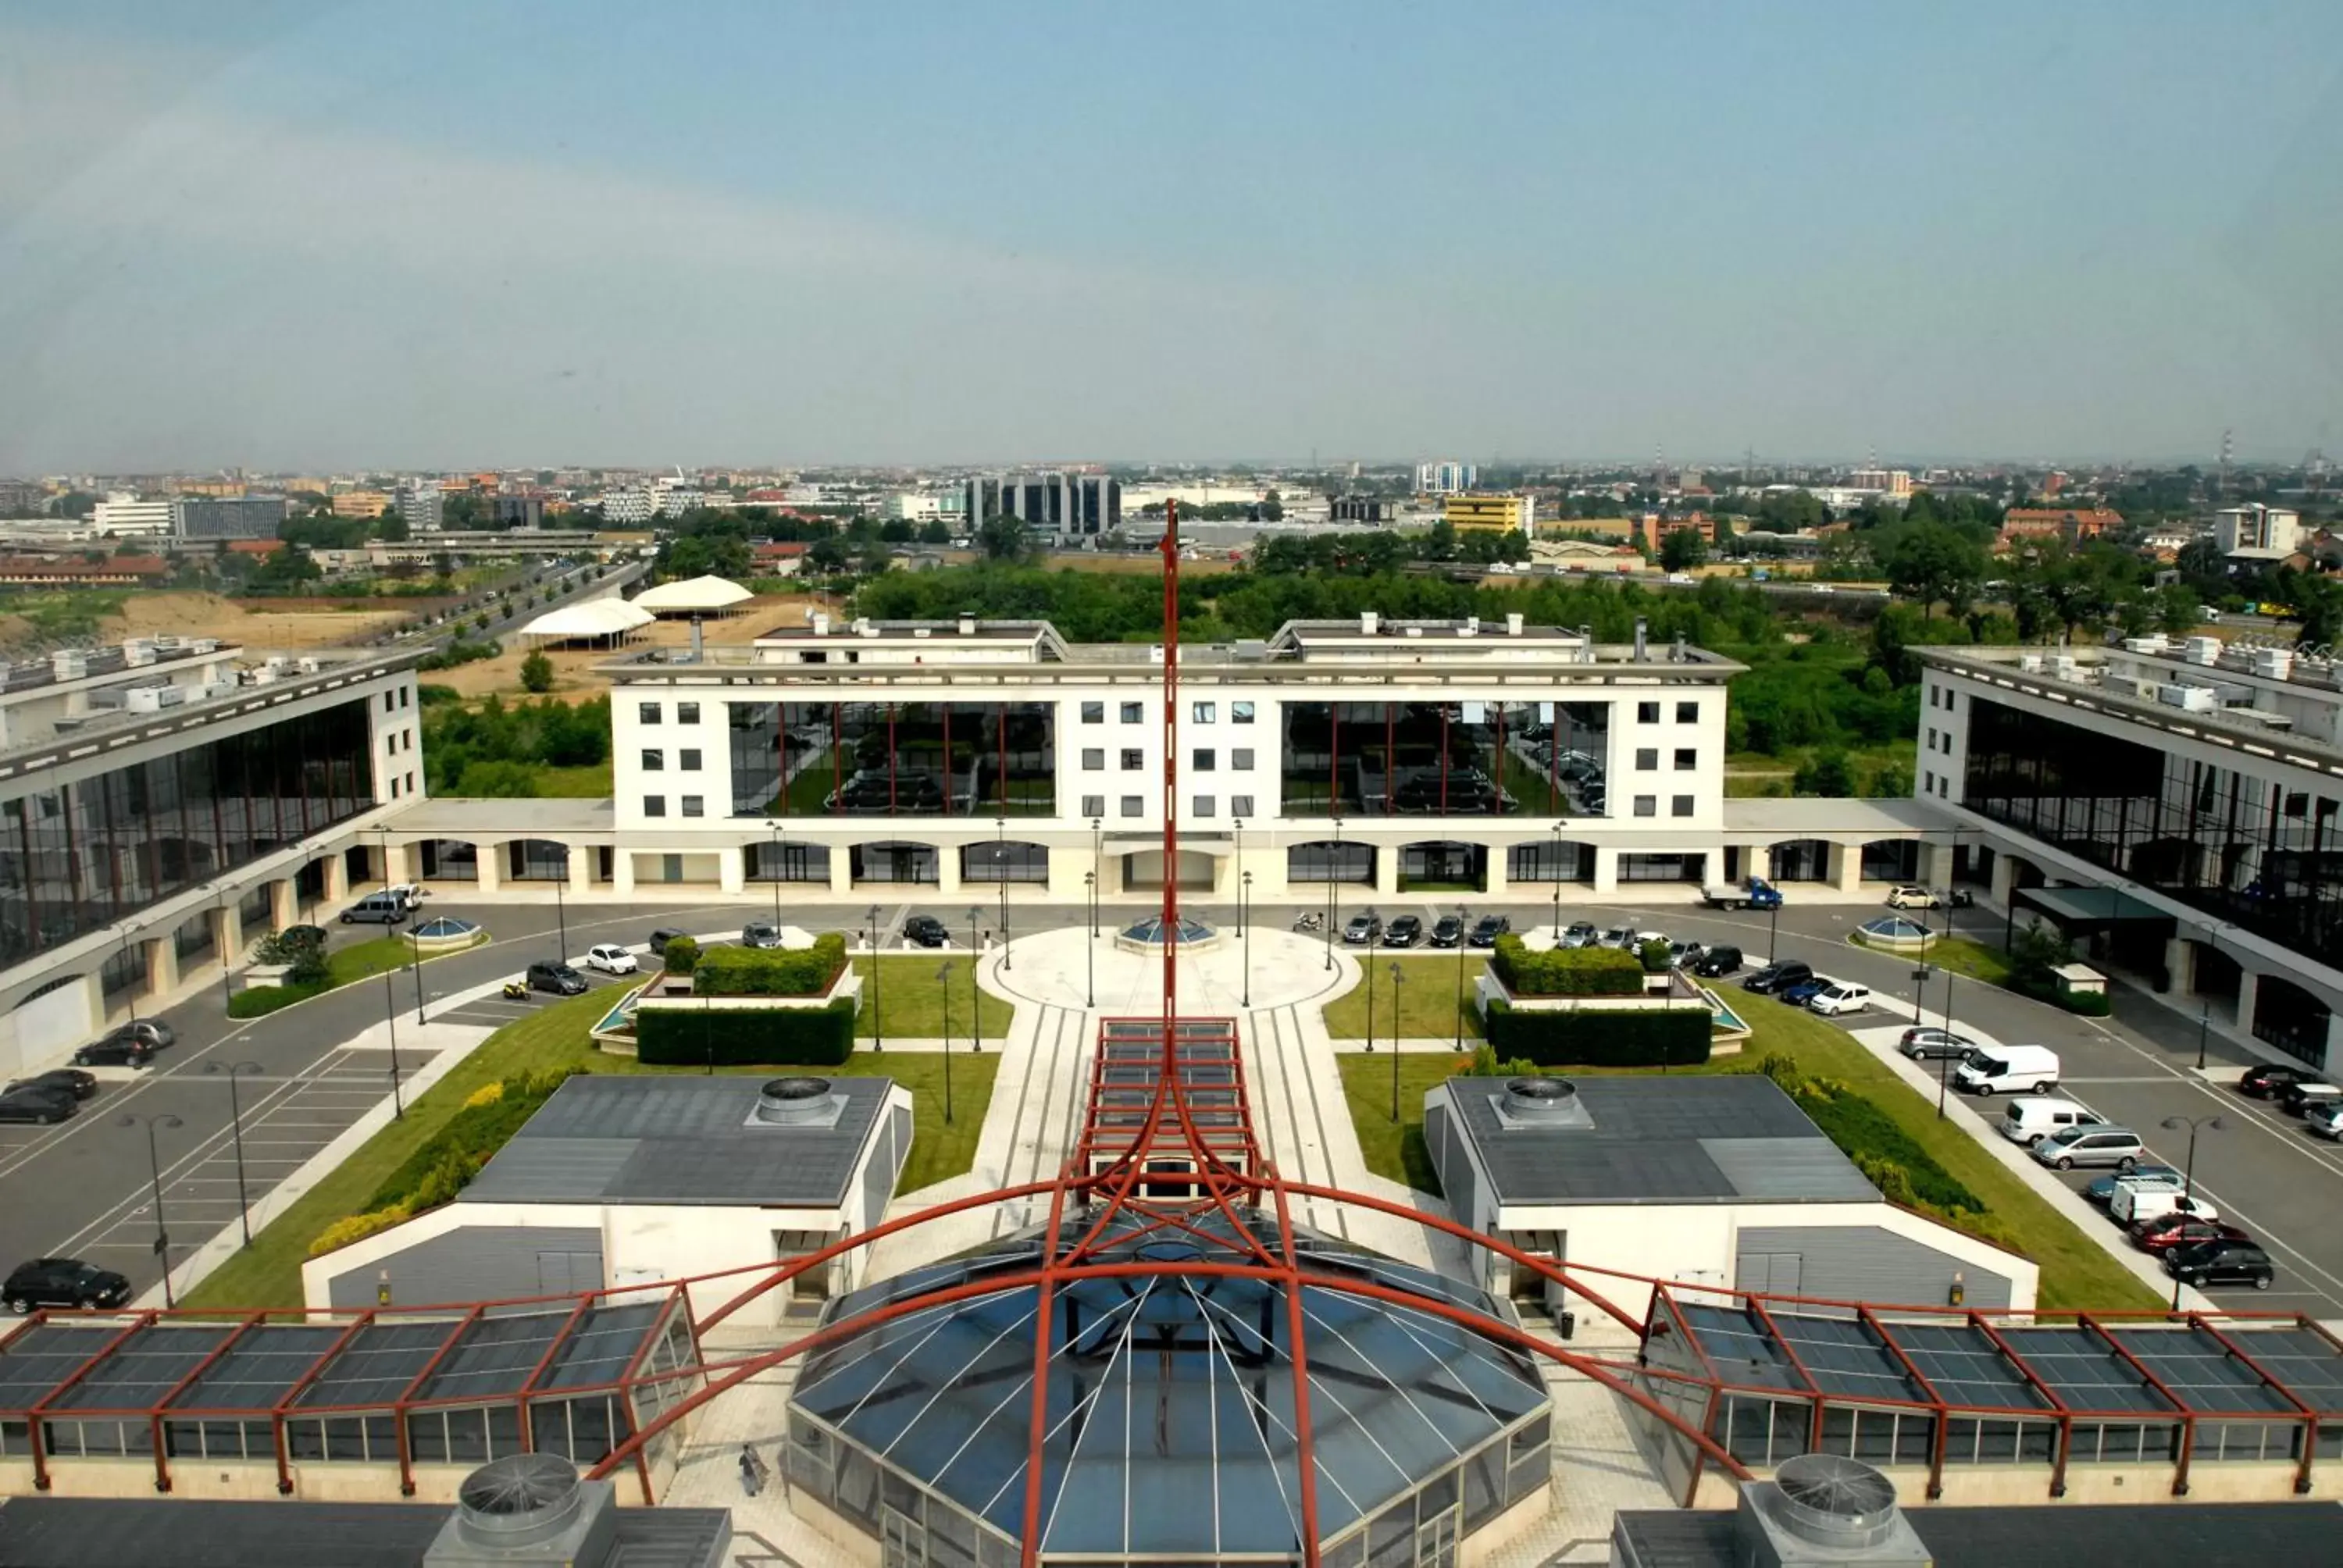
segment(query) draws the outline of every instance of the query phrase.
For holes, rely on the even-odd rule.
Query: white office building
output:
[[[1460,493],[1475,489],[1477,483],[1477,466],[1450,459],[1420,462],[1415,468],[1415,491],[1421,495],[1444,495]]]
[[[92,516],[93,528],[101,538],[134,535],[164,537],[173,533],[175,523],[175,506],[170,500],[146,500],[126,492],[116,492],[96,505]]]
[[[648,522],[659,512],[659,503],[649,490],[641,488],[627,488],[605,492],[600,500],[603,518],[606,523],[616,526],[632,526]]]
[[[2251,503],[2218,510],[2215,515],[2215,539],[2225,557],[2267,560],[2282,559],[2298,548],[2302,533],[2299,514],[2292,509],[2270,507],[2262,503]]]

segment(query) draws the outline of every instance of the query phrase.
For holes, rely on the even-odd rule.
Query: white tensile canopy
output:
[[[518,636],[547,641],[602,640],[614,644],[636,629],[655,620],[649,611],[618,598],[606,598],[561,607],[538,617],[519,628]]]
[[[659,585],[642,592],[632,602],[656,615],[721,614],[755,597],[750,590],[729,579],[710,575]]]

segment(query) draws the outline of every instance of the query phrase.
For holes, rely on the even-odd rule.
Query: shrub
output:
[[[412,1214],[451,1200],[576,1070],[550,1070],[500,1081],[496,1096],[484,1101],[478,1092],[385,1179],[368,1202],[371,1210],[400,1205]]]
[[[1483,1030],[1493,1051],[1504,1057],[1523,1059],[1542,1069],[1576,1065],[1625,1067],[1698,1065],[1708,1060],[1712,1041],[1712,1017],[1706,1010],[1687,1009],[1664,1011],[1550,1011],[1516,1009],[1500,1000],[1490,1004]],[[1641,970],[1630,954],[1615,953],[1639,974]]]
[[[688,936],[679,936],[669,940],[661,951],[662,961],[667,971],[679,976],[692,976],[700,957],[701,950],[697,939]]]
[[[833,932],[820,935],[811,948],[803,950],[754,949],[729,946],[718,947],[699,954],[694,972],[694,993],[718,997],[777,996],[799,997],[820,995],[834,983],[846,963],[844,935]]]
[[[327,988],[322,984],[297,985],[296,984],[252,987],[237,992],[228,1000],[227,1014],[233,1020],[245,1020],[259,1018],[319,994]]]
[[[1874,1167],[1894,1169],[1910,1196],[1896,1201],[1942,1211],[1983,1211],[1984,1203],[1874,1102],[1833,1081],[1809,1079],[1792,1096],[1830,1140],[1886,1191]]]
[[[1657,939],[1642,943],[1637,949],[1635,955],[1644,974],[1661,974],[1669,969],[1670,950],[1667,943]]]
[[[1518,936],[1509,933],[1497,938],[1492,962],[1496,977],[1516,994],[1538,996],[1584,996],[1640,995],[1644,988],[1644,966],[1634,955],[1616,949],[1587,948],[1531,951]]]
[[[470,1109],[496,1102],[503,1097],[504,1086],[501,1081],[486,1083],[467,1098],[463,1104],[463,1109]]]
[[[729,1009],[643,1008],[636,1014],[638,1057],[646,1065],[698,1066],[701,1064],[835,1067],[844,1063],[852,1051],[857,1006],[853,998],[841,998],[820,1008]]]
[[[410,1211],[402,1206],[392,1205],[384,1208],[347,1216],[329,1226],[314,1240],[307,1250],[309,1256],[316,1257],[338,1249],[411,1218]]]
[[[287,978],[288,986],[323,989],[331,982],[331,969],[322,947],[312,945],[296,945]]]
[[[549,658],[540,650],[532,651],[521,663],[520,678],[525,689],[532,693],[543,693],[550,691],[554,682],[554,670]]]

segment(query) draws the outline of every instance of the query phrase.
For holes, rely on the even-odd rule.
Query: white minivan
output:
[[[2099,1124],[2104,1119],[2071,1101],[2056,1097],[2038,1095],[2031,1099],[2014,1101],[2006,1106],[1999,1128],[2003,1137],[2030,1147],[2046,1136],[2069,1127]]]
[[[1982,1096],[2022,1092],[2047,1093],[2057,1085],[2060,1066],[2056,1053],[2042,1045],[2020,1044],[1975,1047],[1956,1071],[1955,1081],[1963,1091]]]

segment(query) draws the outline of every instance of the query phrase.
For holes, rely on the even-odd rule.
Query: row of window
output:
[[[1659,748],[1639,748],[1634,750],[1634,769],[1641,771],[1657,770],[1659,767]],[[1693,748],[1679,748],[1673,750],[1673,767],[1674,770],[1694,770],[1697,767],[1697,750]]]
[[[684,795],[678,798],[679,816],[685,818],[699,818],[705,815],[705,797],[700,795]],[[667,797],[655,795],[643,797],[643,816],[649,819],[665,818],[667,814]]]
[[[1192,771],[1217,771],[1218,752],[1216,749],[1198,748],[1192,750]],[[1144,751],[1140,749],[1121,749],[1120,769],[1126,771],[1144,771],[1146,763]],[[1231,768],[1235,770],[1250,770],[1255,766],[1256,755],[1254,749],[1232,749],[1229,755]],[[1087,771],[1103,770],[1105,765],[1105,749],[1089,748],[1081,751],[1081,767]]]
[[[1695,796],[1678,794],[1671,797],[1669,815],[1675,818],[1689,818],[1695,815]],[[1633,799],[1633,816],[1639,818],[1653,818],[1658,815],[1658,799],[1656,796],[1640,795]]]
[[[1640,723],[1654,724],[1661,722],[1662,702],[1648,700],[1637,703],[1636,719]],[[1695,723],[1699,718],[1699,703],[1690,700],[1679,700],[1674,705],[1674,721],[1680,723]]]
[[[701,749],[679,749],[678,753],[679,771],[700,771],[703,764],[703,753]],[[665,753],[663,749],[645,749],[640,753],[642,769],[647,771],[659,771],[665,769]]]
[[[1147,796],[1127,795],[1119,798],[1119,817],[1134,819],[1145,815]],[[1199,819],[1212,819],[1217,816],[1218,798],[1209,795],[1198,795],[1192,798],[1191,816]],[[1230,816],[1239,820],[1254,815],[1254,796],[1236,795],[1229,798]],[[1095,820],[1106,817],[1105,802],[1107,798],[1101,795],[1081,796],[1081,814]]]
[[[383,694],[383,710],[387,715],[410,707],[410,689],[402,687]]]
[[[676,704],[676,722],[683,724],[695,724],[700,721],[700,704],[696,701],[680,701]],[[645,725],[658,725],[662,723],[663,704],[654,701],[645,701],[639,704],[639,720]]]
[[[1119,704],[1119,718],[1122,724],[1146,723],[1149,704],[1143,701],[1125,701]],[[1192,703],[1190,722],[1200,724],[1217,723],[1219,703],[1201,700]],[[1233,701],[1229,704],[1231,722],[1249,725],[1255,721],[1257,705],[1252,701]],[[1105,722],[1105,703],[1101,701],[1086,701],[1080,704],[1080,719],[1082,723],[1101,724]]]

